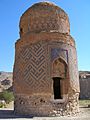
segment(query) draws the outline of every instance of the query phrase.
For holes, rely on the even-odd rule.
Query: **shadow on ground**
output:
[[[0,119],[4,119],[15,118],[34,118],[31,116],[25,116],[19,115],[19,116],[14,114],[14,111],[12,110],[0,110]]]
[[[37,120],[86,120],[90,120],[90,108],[85,107],[81,106],[80,109],[81,112],[79,112],[81,113],[76,116],[67,117],[69,116],[57,117],[55,117],[55,119],[51,117],[52,118],[48,119],[48,117],[44,117],[42,118],[40,117],[37,119],[37,117],[28,116],[22,115],[17,115],[13,112],[15,111],[10,109],[10,110],[5,109],[1,109],[0,112],[0,119],[3,120],[15,120],[22,119],[20,120],[25,119],[26,120],[27,119],[31,120],[30,119],[32,120],[34,118]]]

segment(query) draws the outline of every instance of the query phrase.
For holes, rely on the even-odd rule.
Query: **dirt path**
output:
[[[14,115],[14,113],[13,109],[5,109],[7,108],[0,109],[0,120],[5,120],[3,119],[8,120],[90,120],[90,108],[87,108],[81,107],[80,110],[81,111],[78,116],[69,117],[69,116],[55,117],[33,117],[33,118],[22,116],[18,116]]]

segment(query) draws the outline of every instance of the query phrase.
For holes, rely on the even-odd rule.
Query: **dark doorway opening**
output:
[[[53,85],[54,95],[54,99],[62,99],[61,92],[61,88],[60,79],[62,78],[58,77],[54,77],[53,80]]]

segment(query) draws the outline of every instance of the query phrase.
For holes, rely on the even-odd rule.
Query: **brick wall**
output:
[[[90,73],[89,76],[84,72],[83,73],[83,77],[80,76],[80,80],[79,78],[80,84],[80,99],[90,99]],[[81,75],[81,74],[80,73],[80,75]]]

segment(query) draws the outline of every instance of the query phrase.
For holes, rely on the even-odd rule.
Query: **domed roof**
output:
[[[67,15],[62,9],[55,5],[51,3],[47,2],[39,2],[41,3],[37,3],[33,5],[27,10],[25,12],[21,17],[20,22],[20,35],[22,36],[27,33],[30,32],[38,33],[41,32],[56,32],[65,33],[69,34],[70,30],[70,26],[68,17]]]

